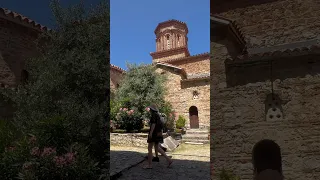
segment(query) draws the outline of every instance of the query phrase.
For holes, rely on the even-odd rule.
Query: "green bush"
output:
[[[185,127],[186,119],[181,115],[179,115],[178,120],[176,122],[176,128],[181,128]]]
[[[143,120],[140,113],[136,110],[132,109],[131,110],[126,108],[120,108],[120,110],[117,115],[117,122],[116,122],[120,127],[120,129],[125,129],[127,133],[135,130],[140,131],[143,127]]]
[[[30,74],[28,82],[20,86],[15,90],[5,92],[14,105],[16,110],[12,121],[13,125],[5,131],[0,130],[3,136],[10,139],[3,142],[6,147],[1,147],[3,153],[0,154],[0,179],[38,179],[97,179],[101,176],[108,177],[109,160],[109,121],[110,117],[109,106],[109,79],[110,66],[109,51],[109,6],[105,2],[88,12],[82,4],[65,9],[61,7],[58,1],[54,0],[51,5],[56,23],[55,32],[42,33],[38,40],[39,56],[27,61],[27,70]],[[47,159],[41,157],[37,158],[30,155],[30,151],[37,146],[41,150],[51,147],[55,149],[57,158],[51,157]],[[75,164],[62,168],[54,166],[52,161],[58,158],[62,161],[65,154],[76,151]],[[38,138],[36,146],[28,144],[28,133]],[[16,126],[22,136],[18,137],[13,136],[15,131]],[[72,144],[79,144],[71,150],[66,150]],[[10,126],[4,123],[1,128]]]
[[[3,153],[0,168],[0,179],[16,179],[16,178],[29,180],[34,179],[80,179],[84,178],[89,179],[99,179],[99,169],[96,162],[93,161],[90,157],[86,148],[77,144],[75,144],[68,149],[63,153],[58,152],[55,147],[40,147],[34,135],[29,138],[25,137],[15,142]]]
[[[4,152],[5,148],[9,146],[9,144],[16,140],[19,136],[20,135],[21,135],[19,131],[11,121],[7,119],[6,120],[0,119],[0,154]]]

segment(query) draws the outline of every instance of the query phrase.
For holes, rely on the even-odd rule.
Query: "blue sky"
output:
[[[120,67],[126,69],[126,61],[130,63],[144,64],[153,62],[149,52],[155,52],[155,36],[154,31],[158,23],[171,19],[174,19],[186,22],[189,30],[188,38],[189,38],[188,44],[191,55],[210,51],[210,0],[163,0],[159,1],[149,0],[111,0],[111,23],[111,32],[110,36],[111,40],[111,63]]]
[[[48,27],[51,28],[53,27],[54,23],[51,10],[48,4],[52,1],[50,0],[0,0],[0,7],[2,8],[6,8],[13,11],[23,15],[37,22],[38,23]],[[64,7],[68,7],[68,5],[78,4],[77,3],[81,1],[79,0],[60,0],[60,2]],[[89,8],[93,5],[97,5],[100,1],[101,0],[84,0],[84,2],[85,6]]]

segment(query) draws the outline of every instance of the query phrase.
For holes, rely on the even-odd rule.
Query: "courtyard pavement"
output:
[[[123,147],[111,147],[111,167],[110,171],[111,179],[126,180],[147,180],[151,179],[160,180],[165,180],[169,179],[176,180],[185,180],[210,179],[210,150],[209,146],[199,145],[188,145],[177,148],[177,150],[172,153],[168,153],[169,156],[171,156],[174,162],[170,168],[167,168],[167,163],[164,157],[160,157],[160,163],[154,162],[153,165],[153,169],[144,169],[142,168],[146,163],[145,157],[147,153],[147,150],[143,148]]]

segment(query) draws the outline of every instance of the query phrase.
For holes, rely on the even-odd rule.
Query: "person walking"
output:
[[[162,133],[163,129],[163,125],[160,119],[160,117],[158,109],[156,105],[151,105],[149,107],[151,115],[150,124],[150,129],[149,131],[147,143],[148,143],[148,163],[145,167],[144,165],[144,169],[152,169],[152,159],[154,162],[156,158],[153,159],[153,152],[152,154],[153,147],[154,147],[156,151],[156,156],[158,151],[167,161],[168,162],[168,166],[166,167],[170,167],[173,161],[167,156],[163,149],[159,147],[159,143],[163,143],[163,137]]]

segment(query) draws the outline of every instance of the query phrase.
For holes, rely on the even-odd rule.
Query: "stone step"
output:
[[[202,145],[206,143],[198,142],[185,142],[185,144],[198,145]]]
[[[209,134],[209,131],[207,130],[202,130],[194,129],[190,129],[192,130],[188,130],[187,129],[186,134]]]
[[[187,135],[183,135],[182,138],[183,139],[208,139],[208,134],[185,134]]]
[[[182,142],[188,144],[208,144],[211,142],[208,140],[194,140],[190,139],[192,140],[188,139],[183,139]]]

